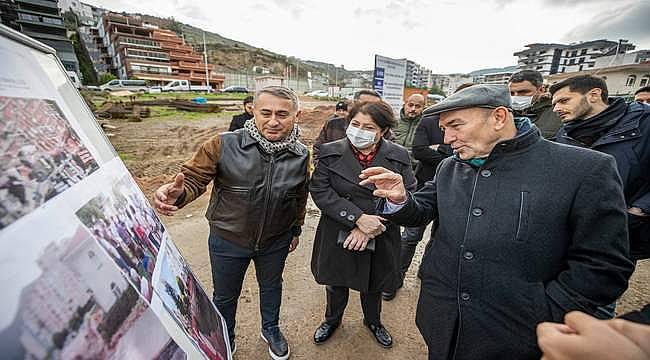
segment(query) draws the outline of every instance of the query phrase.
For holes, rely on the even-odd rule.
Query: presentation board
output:
[[[71,359],[231,359],[225,321],[201,286],[172,240],[169,233],[132,178],[66,73],[54,50],[26,36],[0,25],[0,157],[0,289],[0,348],[4,359]]]

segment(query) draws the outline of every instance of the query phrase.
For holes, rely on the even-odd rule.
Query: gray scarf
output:
[[[256,126],[254,117],[246,121],[243,128],[258,142],[264,152],[271,155],[286,149],[290,146],[294,145],[298,140],[301,134],[301,129],[295,123],[291,133],[286,138],[272,142],[268,140],[261,134]]]

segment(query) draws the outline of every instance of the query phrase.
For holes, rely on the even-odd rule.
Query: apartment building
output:
[[[518,57],[517,69],[522,70],[526,69],[539,71],[542,75],[546,76],[558,73],[571,72],[576,72],[590,69],[596,67],[596,59],[605,56],[619,54],[623,54],[635,48],[636,46],[623,39],[616,41],[611,41],[604,39],[590,41],[569,44],[543,43],[536,43],[525,45],[527,49],[513,53],[513,55]]]
[[[67,71],[72,71],[80,75],[79,66],[72,43],[67,37],[67,33],[63,19],[59,13],[58,2],[55,0],[0,0],[0,18],[3,24],[54,48],[59,58]]]
[[[206,66],[210,85],[216,89],[222,88],[225,78],[215,73],[212,65],[203,63],[202,55],[198,54],[175,33],[144,22],[139,17],[129,16],[113,13],[105,13],[98,28],[98,32],[106,49],[113,70],[120,79],[128,79],[137,78],[161,84],[172,80],[187,80],[196,85],[206,85]]]

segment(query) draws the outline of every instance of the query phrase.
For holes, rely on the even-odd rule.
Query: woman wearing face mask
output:
[[[318,163],[311,180],[310,189],[312,198],[322,213],[315,236],[311,265],[313,274],[317,282],[326,286],[327,306],[325,312],[325,320],[314,332],[314,343],[320,344],[326,341],[340,325],[348,299],[350,289],[359,291],[364,315],[364,323],[381,346],[388,348],[392,346],[392,337],[380,321],[381,291],[393,291],[399,277],[400,251],[400,234],[399,227],[388,222],[376,214],[376,199],[373,195],[374,186],[359,186],[361,170],[369,167],[382,166],[402,175],[408,190],[414,191],[416,183],[411,167],[408,151],[403,147],[386,140],[382,137],[396,122],[391,107],[383,102],[367,102],[355,105],[348,114],[350,121],[346,132],[347,138],[321,145]]]

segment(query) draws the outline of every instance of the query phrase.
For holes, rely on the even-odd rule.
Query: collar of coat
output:
[[[525,150],[534,144],[541,140],[541,133],[537,127],[526,117],[522,117],[518,118],[515,118],[515,124],[517,128],[517,135],[513,138],[502,141],[496,144],[492,151],[486,158],[476,159],[462,160],[454,153],[454,160],[466,163],[471,166],[477,168],[481,167],[485,162],[496,157],[504,156],[509,153],[513,153]]]
[[[307,151],[305,146],[297,139],[295,142],[287,146],[287,150],[298,156],[304,155]],[[240,131],[243,133],[242,135],[240,144],[243,149],[247,147],[258,143],[258,141],[251,136],[248,132],[243,129],[239,129],[236,131]]]
[[[359,186],[374,191],[374,185],[358,185],[361,180],[358,176],[363,169],[353,151],[347,137],[342,139],[321,145],[319,153],[319,166],[327,166],[330,171]],[[369,166],[371,167],[380,166],[390,169],[394,167],[393,162],[401,163],[406,166],[410,166],[410,159],[407,150],[401,146],[382,138],[379,148]]]

